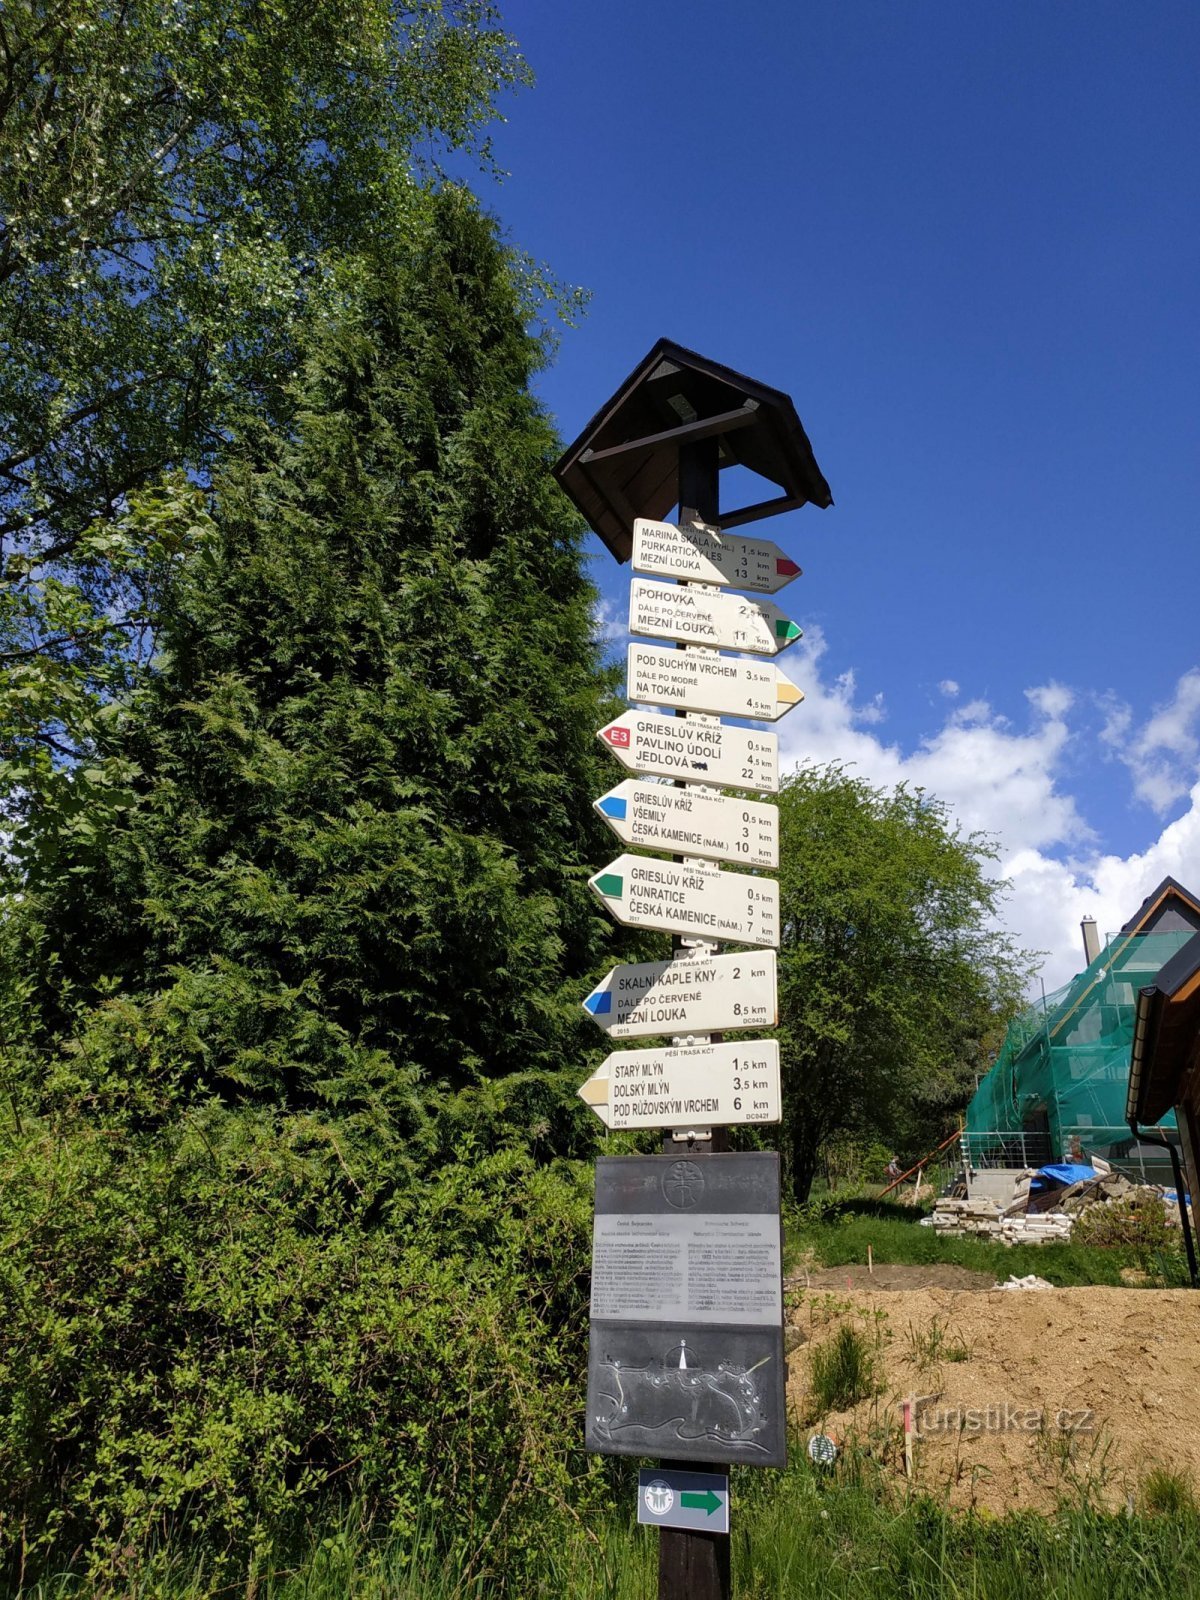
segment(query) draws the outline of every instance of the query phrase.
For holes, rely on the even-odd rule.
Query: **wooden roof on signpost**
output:
[[[556,479],[615,557],[623,563],[631,554],[633,522],[638,516],[661,520],[677,502],[679,447],[714,436],[718,440],[719,466],[741,465],[777,486],[781,493],[754,504],[721,512],[720,525],[729,528],[810,503],[826,509],[833,500],[790,396],[665,339],[661,338],[567,449],[553,469]]]

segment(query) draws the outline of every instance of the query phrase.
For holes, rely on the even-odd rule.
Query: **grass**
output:
[[[953,1514],[933,1498],[902,1499],[868,1463],[844,1456],[831,1472],[811,1468],[797,1444],[794,1465],[782,1474],[741,1471],[735,1476],[732,1545],[735,1594],[742,1600],[995,1600],[1151,1600],[1194,1593],[1193,1576],[1200,1567],[1200,1517],[1185,1497],[1150,1516],[1102,1514],[1082,1504],[1057,1516]],[[217,1591],[183,1555],[102,1589],[66,1577],[26,1589],[20,1600],[217,1600],[497,1600],[535,1595],[543,1600],[652,1600],[657,1592],[657,1539],[652,1530],[632,1526],[627,1503],[595,1527],[564,1524],[561,1539],[520,1585],[506,1585],[497,1577],[506,1557],[499,1545],[469,1572],[444,1561],[432,1535],[411,1542],[373,1539],[354,1523],[317,1538],[287,1567]]]
[[[970,1359],[971,1349],[967,1343],[954,1335],[949,1325],[935,1315],[926,1328],[920,1329],[909,1324],[906,1336],[910,1357],[921,1371],[937,1368],[942,1363],[961,1363]]]
[[[1194,1492],[1190,1483],[1182,1473],[1157,1465],[1147,1473],[1142,1483],[1140,1499],[1143,1511],[1152,1515],[1179,1516],[1188,1514],[1195,1515],[1197,1510]]]
[[[848,1409],[859,1401],[873,1396],[879,1388],[879,1363],[877,1351],[862,1332],[844,1323],[831,1339],[813,1348],[810,1357],[810,1389],[817,1415]]]
[[[788,1230],[788,1254],[792,1261],[806,1251],[822,1266],[866,1265],[869,1244],[876,1264],[953,1264],[992,1276],[997,1281],[1035,1273],[1056,1286],[1106,1285],[1122,1287],[1121,1269],[1140,1265],[1136,1251],[1063,1243],[1006,1246],[990,1240],[973,1237],[939,1238],[932,1228],[919,1226],[921,1211],[883,1201],[850,1199],[801,1208]],[[1175,1286],[1174,1262],[1166,1260],[1152,1264],[1149,1287]]]

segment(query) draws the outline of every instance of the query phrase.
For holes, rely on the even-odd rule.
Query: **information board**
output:
[[[776,1152],[746,1152],[693,1158],[668,1156],[605,1157],[597,1161],[586,1433],[586,1447],[595,1453],[778,1466],[786,1465],[779,1164]]]

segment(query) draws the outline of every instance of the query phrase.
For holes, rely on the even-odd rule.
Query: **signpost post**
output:
[[[720,723],[720,715],[774,723],[804,698],[793,681],[762,656],[775,656],[801,635],[777,605],[745,594],[775,594],[801,572],[777,544],[729,532],[733,526],[808,503],[833,503],[789,397],[662,339],[556,464],[559,482],[619,560],[633,559],[629,632],[677,646],[631,644],[626,689],[632,702],[674,708],[674,717],[634,708],[598,731],[605,748],[634,775],[598,799],[596,809],[624,845],[671,854],[673,861],[623,853],[588,884],[619,923],[673,933],[673,960],[618,966],[583,1000],[584,1009],[611,1039],[667,1037],[670,1047],[613,1051],[578,1091],[609,1128],[666,1130],[663,1155],[602,1158],[597,1167],[585,1446],[600,1453],[667,1457],[639,1481],[638,1519],[659,1526],[659,1600],[728,1600],[730,1596],[728,1463],[781,1467],[786,1463],[779,1164],[775,1152],[728,1153],[727,1127],[781,1117],[779,1048],[773,1040],[724,1041],[717,1030],[769,1028],[777,1019],[776,959],[781,930],[778,885],[758,873],[779,863],[778,813],[758,801],[714,793],[773,794],[779,790],[777,734]],[[734,463],[777,484],[781,494],[719,517],[719,469]],[[721,939],[756,948],[720,955]],[[696,1475],[694,1462],[715,1463],[717,1471]],[[678,523],[659,520],[675,504]]]

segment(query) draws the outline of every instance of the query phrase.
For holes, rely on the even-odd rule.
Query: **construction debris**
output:
[[[995,1289],[1004,1290],[1050,1289],[1055,1286],[1035,1274],[1029,1274],[1023,1277],[1013,1275],[1003,1282],[998,1282],[994,1285]]]
[[[1065,1185],[1054,1167],[1014,1171],[1012,1197],[1005,1205],[987,1197],[962,1199],[942,1198],[935,1203],[930,1222],[936,1233],[951,1236],[973,1235],[996,1239],[1005,1244],[1060,1242],[1070,1239],[1075,1218],[1089,1206],[1133,1199],[1162,1204],[1168,1222],[1178,1227],[1179,1217],[1173,1192],[1157,1186],[1135,1184],[1121,1174],[1100,1165],[1073,1169],[1087,1174]],[[1072,1168],[1062,1175],[1073,1175]]]

